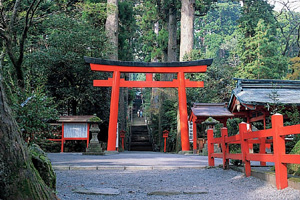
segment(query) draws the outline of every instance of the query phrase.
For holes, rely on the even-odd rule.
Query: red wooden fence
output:
[[[252,132],[251,130],[247,130],[247,123],[239,123],[239,134],[237,135],[228,137],[227,128],[221,128],[221,138],[214,138],[213,133],[213,129],[209,129],[207,133],[208,139],[208,160],[209,166],[214,166],[214,158],[223,158],[223,168],[226,169],[228,168],[229,159],[242,160],[244,164],[245,172],[246,177],[251,176],[251,170],[250,161],[273,162],[275,165],[276,185],[278,189],[283,189],[288,186],[287,173],[287,163],[300,164],[300,155],[286,154],[285,141],[285,136],[289,135],[300,134],[300,124],[296,125],[288,126],[283,126],[283,116],[280,114],[276,114],[271,117],[272,123],[272,129],[263,130]],[[253,144],[255,143],[262,144],[269,143],[273,143],[273,154],[259,153],[249,153],[249,144]],[[241,144],[241,154],[229,154],[229,144]],[[214,153],[214,144],[221,144],[222,149],[222,153]],[[274,139],[265,139],[268,137],[272,137]]]

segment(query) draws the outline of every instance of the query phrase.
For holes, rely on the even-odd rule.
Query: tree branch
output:
[[[19,10],[21,0],[16,0],[15,4],[14,5],[12,14],[10,19],[9,28],[8,26],[9,30],[12,30],[15,22],[15,20],[17,16],[18,8]]]
[[[26,13],[24,28],[22,34],[20,41],[19,48],[19,58],[17,62],[20,66],[23,61],[24,55],[24,51],[25,41],[27,37],[27,34],[32,23],[33,17],[37,9],[41,2],[41,0],[34,0],[31,4]]]

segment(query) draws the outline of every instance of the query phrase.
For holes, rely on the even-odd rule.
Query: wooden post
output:
[[[168,130],[164,130],[163,132],[164,144],[164,152],[166,152],[166,141],[168,137],[169,131]]]
[[[63,153],[64,147],[64,124],[62,121],[62,130],[61,143],[61,153]]]
[[[273,136],[273,143],[274,157],[275,167],[276,183],[277,189],[283,189],[287,187],[288,186],[287,173],[287,168],[286,163],[282,163],[281,160],[281,156],[285,154],[285,140],[284,136],[280,136],[280,130],[283,126],[283,116],[280,114],[276,114],[271,117],[272,123],[272,127],[274,135]]]
[[[121,143],[123,151],[125,150],[124,146],[125,148],[124,143],[125,133],[126,133],[123,129],[120,133],[121,141],[122,139],[122,145]]]
[[[259,152],[261,154],[265,154],[266,152],[266,138],[264,137],[262,138],[260,138],[260,144],[259,149],[260,147]],[[260,162],[261,167],[262,166],[266,166],[266,162]]]
[[[197,126],[196,121],[193,117],[192,123],[193,121],[193,154],[196,154],[197,152]]]
[[[164,141],[164,153],[166,153],[166,140],[167,138],[165,136]]]
[[[247,123],[242,122],[242,123],[239,124],[239,132],[241,140],[242,159],[242,160],[244,164],[246,178],[247,177],[251,176],[251,167],[250,162],[251,161],[247,160],[247,156],[249,153],[249,145],[248,140],[244,139],[244,137],[247,133]]]
[[[178,76],[179,84],[178,91],[179,101],[178,99],[179,105],[180,123],[181,137],[182,151],[189,151],[190,149],[189,138],[188,129],[188,125],[187,105],[186,94],[185,81],[185,77],[184,72],[178,72]]]
[[[208,162],[209,166],[213,167],[214,165],[215,167],[214,161],[214,157],[212,157],[212,153],[214,153],[214,148],[213,139],[214,141],[213,129],[208,129],[207,132],[207,136],[208,140],[207,140],[208,156]]]
[[[266,153],[266,138],[260,138],[260,146],[259,146],[260,148],[259,153],[264,154]],[[263,117],[264,117],[263,121],[264,125],[264,129],[266,129],[266,118],[265,120],[266,116],[264,112]],[[261,167],[262,166],[266,166],[266,162],[260,162]]]
[[[223,127],[222,129],[221,127],[221,133],[222,141],[221,148],[222,146],[223,162],[223,169],[228,169],[229,167],[229,159],[226,159],[226,153],[229,153],[228,149],[229,149],[226,144],[225,142],[225,138],[229,137],[228,136],[228,132],[227,128]]]
[[[89,128],[89,123],[87,123],[87,149],[89,145],[89,139],[90,141],[89,134],[90,136],[89,131],[90,126]]]
[[[153,81],[153,74],[151,73],[146,73],[146,81]]]
[[[109,125],[108,134],[108,138],[107,151],[116,151],[116,134],[117,128],[118,112],[119,100],[120,80],[120,71],[114,71],[113,76],[113,80],[111,96],[110,112]]]

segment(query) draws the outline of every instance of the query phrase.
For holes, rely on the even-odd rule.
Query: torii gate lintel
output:
[[[118,115],[119,95],[120,87],[147,87],[178,88],[180,122],[182,151],[189,151],[190,147],[189,143],[187,106],[186,91],[186,87],[204,87],[203,81],[191,81],[185,78],[185,73],[201,73],[206,72],[208,66],[212,64],[212,59],[184,62],[151,63],[139,62],[128,62],[104,60],[96,58],[85,57],[85,62],[90,64],[92,71],[113,72],[113,77],[106,80],[94,80],[94,86],[101,87],[112,87],[111,98],[110,112],[108,136],[108,140],[107,151],[116,151],[116,136]],[[146,73],[146,81],[128,81],[120,78],[121,73]],[[152,81],[152,73],[177,73],[177,78],[172,81]]]

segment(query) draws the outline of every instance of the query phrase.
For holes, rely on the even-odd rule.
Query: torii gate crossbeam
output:
[[[139,87],[172,88],[178,88],[178,96],[180,119],[181,137],[182,151],[189,151],[189,142],[188,127],[187,123],[188,119],[187,110],[186,87],[204,87],[203,81],[191,81],[185,78],[185,73],[203,73],[207,71],[207,66],[211,65],[213,60],[211,59],[183,62],[148,63],[144,62],[133,62],[115,61],[98,59],[98,58],[85,57],[85,62],[90,64],[91,69],[94,71],[109,72],[113,72],[113,77],[106,80],[94,80],[94,86],[101,87],[112,87],[109,124],[107,151],[116,151],[116,135],[118,115],[119,95],[120,87]],[[128,81],[120,78],[121,73],[146,73],[146,81]],[[172,81],[153,81],[152,77],[152,73],[177,73],[177,78]]]

